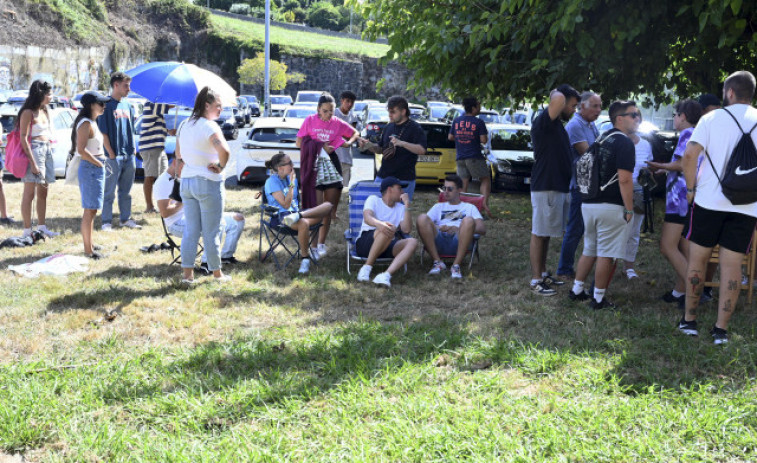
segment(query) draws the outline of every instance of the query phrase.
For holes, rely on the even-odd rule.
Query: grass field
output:
[[[336,57],[346,55],[362,55],[377,58],[384,56],[389,49],[388,45],[358,40],[301,31],[297,31],[271,26],[270,31],[270,37],[271,43],[279,45],[282,52],[293,51],[298,54],[315,55],[323,54],[325,56]],[[243,40],[258,43],[264,43],[265,25],[211,14],[211,23],[220,31],[227,35],[237,37]]]
[[[258,218],[252,189],[227,190],[228,209],[245,212],[248,223],[236,256],[245,262],[227,270],[234,281],[221,287],[207,279],[188,290],[177,284],[180,272],[166,253],[142,254],[138,247],[162,241],[159,218],[134,214],[145,227],[140,231],[95,232],[109,259],[93,262],[88,273],[23,280],[4,268],[59,252],[81,255],[78,189],[57,183],[50,189],[48,225],[64,235],[31,248],[0,250],[3,280],[0,290],[0,455],[23,454],[26,461],[111,462],[363,461],[419,462],[494,461],[537,462],[755,461],[757,416],[755,311],[741,300],[731,325],[731,343],[723,348],[713,346],[707,333],[715,317],[716,301],[701,306],[702,337],[689,339],[675,332],[678,310],[657,300],[673,283],[653,236],[644,237],[637,267],[643,281],[631,284],[618,274],[607,293],[623,310],[593,313],[586,305],[568,302],[565,288],[554,298],[537,298],[527,289],[530,203],[524,194],[497,194],[493,199],[494,219],[487,222],[489,233],[482,241],[482,258],[460,285],[428,276],[415,258],[405,275],[396,275],[390,291],[359,283],[345,269],[341,237],[347,208],[340,206],[338,223],[332,228],[329,257],[308,278],[296,278],[296,265],[280,273],[257,261]],[[20,183],[4,184],[12,213],[19,217]],[[437,193],[422,189],[412,207],[414,214],[427,210]],[[133,190],[135,212],[144,209],[140,183]],[[550,266],[555,267],[559,243],[551,243]],[[21,233],[17,228],[0,228],[0,237]]]

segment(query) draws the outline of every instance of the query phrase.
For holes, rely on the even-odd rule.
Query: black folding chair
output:
[[[267,204],[267,199],[264,191],[260,196],[262,198],[260,219],[259,236],[259,260],[264,263],[270,256],[273,260],[277,270],[285,268],[294,260],[301,257],[301,251],[298,239],[298,232],[282,223],[279,219],[280,212],[277,207]],[[319,223],[311,226],[310,225],[308,247],[313,248],[317,240],[319,231],[322,224]],[[286,260],[282,266],[278,257],[276,251],[283,251],[284,256],[281,260]],[[267,246],[267,250],[263,250],[263,240],[264,236]],[[310,260],[317,265],[315,258]],[[277,223],[274,225],[274,217]]]
[[[171,261],[170,265],[173,265],[179,263],[181,256],[181,242],[177,243],[174,239],[174,236],[170,234],[167,228],[163,217],[161,217],[161,221],[167,242],[170,247],[172,261]],[[204,250],[203,244],[198,243],[199,249],[197,256],[201,256]]]

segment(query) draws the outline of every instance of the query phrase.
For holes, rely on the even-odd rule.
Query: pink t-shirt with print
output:
[[[309,136],[338,149],[345,141],[344,137],[350,138],[354,132],[354,128],[337,117],[333,117],[328,121],[322,121],[316,113],[306,118],[296,136],[301,137]]]

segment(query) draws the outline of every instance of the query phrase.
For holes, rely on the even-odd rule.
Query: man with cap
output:
[[[379,258],[393,258],[392,262],[385,272],[380,273],[373,279],[373,283],[391,287],[391,276],[399,269],[404,266],[414,253],[417,246],[417,239],[408,236],[412,229],[412,218],[407,207],[410,201],[408,194],[403,192],[402,185],[399,179],[390,176],[383,179],[380,186],[381,198],[372,195],[367,198],[364,205],[361,233],[356,243],[356,251],[358,256],[367,258],[366,262],[359,271],[357,279],[362,282],[370,281],[370,274],[375,261]]]

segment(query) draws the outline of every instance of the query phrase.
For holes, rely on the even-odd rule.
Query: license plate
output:
[[[530,177],[525,177],[524,179],[524,183],[526,184],[530,184],[531,183],[530,181]]]
[[[439,157],[431,155],[419,155],[418,160],[418,162],[439,162]]]

